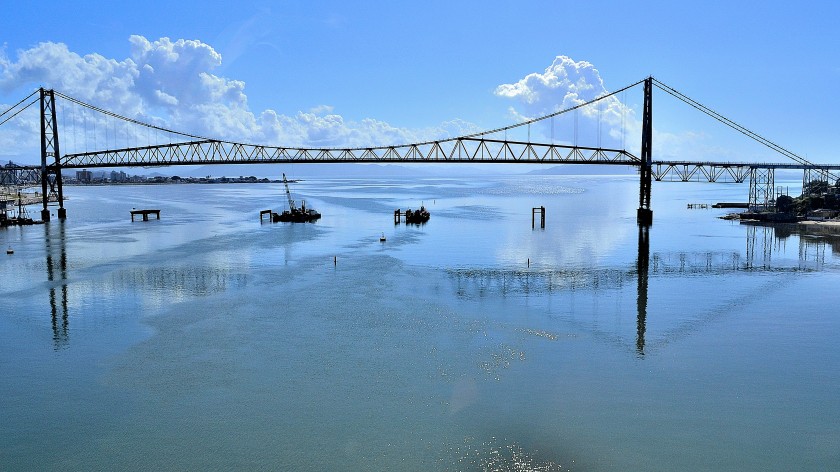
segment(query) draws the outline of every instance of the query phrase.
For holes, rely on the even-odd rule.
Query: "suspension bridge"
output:
[[[31,107],[38,105],[40,120],[40,165],[29,166],[9,164],[0,168],[0,186],[37,185],[41,187],[41,219],[50,220],[49,204],[58,205],[58,219],[67,218],[63,193],[62,170],[72,169],[143,167],[224,164],[293,163],[476,163],[573,164],[633,166],[639,169],[639,203],[636,217],[641,226],[652,224],[651,181],[697,181],[742,183],[749,179],[749,205],[753,208],[769,207],[775,199],[774,174],[776,169],[804,169],[803,190],[814,180],[829,180],[840,166],[815,164],[736,123],[652,77],[648,77],[618,90],[556,112],[503,127],[451,138],[398,145],[359,147],[289,147],[252,144],[209,138],[177,131],[111,112],[51,89],[40,88],[0,115],[0,126],[5,125]],[[653,88],[659,89],[786,158],[783,162],[654,161],[652,153],[653,129]],[[639,86],[643,87],[640,153],[636,155],[626,149],[623,135],[621,147],[601,146],[600,118],[604,108],[619,103],[618,95]],[[578,113],[598,114],[597,145],[583,146],[577,143]],[[61,118],[65,124],[70,120],[72,130],[62,129],[62,139],[77,142],[78,128],[83,125],[82,140],[85,149],[62,154],[59,139],[59,118],[56,111],[59,101],[69,107]],[[554,140],[555,117],[574,116],[574,143]],[[531,140],[531,127],[549,123],[551,127],[551,140]],[[507,134],[527,129],[527,138],[509,139]]]

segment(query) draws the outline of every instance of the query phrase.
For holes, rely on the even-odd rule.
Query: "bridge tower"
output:
[[[832,175],[828,168],[810,167],[805,168],[803,173],[802,194],[804,196],[809,196],[815,193],[819,194],[820,186],[814,184],[818,182],[825,182],[825,190],[821,191],[824,193],[829,189],[835,187],[836,182],[832,181]]]
[[[775,199],[774,168],[762,168],[753,166],[750,168],[749,191],[749,198],[748,207],[749,211],[759,211],[771,209],[775,207]]]
[[[40,88],[41,140],[41,172],[42,204],[41,219],[49,222],[50,216],[48,205],[51,196],[55,196],[59,204],[58,219],[66,219],[66,210],[63,206],[63,197],[58,130],[56,116],[54,91]],[[50,157],[53,157],[52,163],[48,163]]]
[[[640,184],[640,194],[639,207],[637,211],[637,221],[639,225],[648,226],[652,225],[652,211],[650,207],[651,197],[652,155],[652,77],[647,77],[644,82],[644,93],[643,116],[641,147]]]

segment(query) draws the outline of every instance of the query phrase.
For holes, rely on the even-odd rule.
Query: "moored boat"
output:
[[[421,224],[427,222],[430,218],[430,214],[422,204],[420,208],[421,209],[413,211],[410,209],[406,210],[405,215],[405,220],[407,224]]]
[[[279,214],[275,213],[272,214],[272,220],[275,222],[311,222],[321,218],[321,214],[315,210],[311,209],[307,209],[302,205],[300,209],[294,208],[291,210],[286,210]]]

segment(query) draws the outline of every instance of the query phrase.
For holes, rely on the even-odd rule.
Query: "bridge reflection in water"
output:
[[[68,314],[67,254],[65,240],[65,230],[64,221],[60,220],[58,224],[58,234],[53,233],[51,224],[45,225],[46,257],[46,265],[49,288],[49,301],[51,312],[51,324],[53,332],[54,349],[59,350],[69,344]]]
[[[638,225],[638,250],[635,265],[624,268],[591,268],[539,269],[533,263],[529,269],[503,269],[463,268],[449,269],[448,273],[455,286],[456,295],[465,298],[523,296],[570,292],[597,292],[623,289],[636,285],[636,339],[632,349],[640,358],[645,355],[649,293],[649,278],[654,277],[683,276],[717,276],[735,273],[786,272],[794,273],[820,270],[825,262],[826,247],[831,246],[834,253],[840,254],[840,236],[805,234],[785,227],[745,226],[746,256],[738,251],[650,252],[650,226]],[[773,254],[786,254],[786,240],[794,234],[799,236],[798,258],[794,261],[783,260],[773,261]],[[608,338],[617,344],[626,346],[626,342],[613,335],[597,332],[600,337]],[[673,331],[685,334],[697,323],[693,321],[687,321],[687,328]]]
[[[637,355],[644,356],[648,293],[649,265],[650,246],[649,237],[649,227],[645,225],[638,225],[638,255],[636,264],[637,282],[637,324],[636,347]]]
[[[721,275],[737,272],[796,272],[820,270],[825,261],[826,248],[830,245],[832,252],[840,254],[840,237],[805,234],[786,227],[746,225],[746,257],[737,251],[663,252],[650,253],[650,228],[639,224],[637,257],[634,265],[622,268],[584,268],[540,269],[533,265],[527,269],[478,269],[460,268],[446,270],[455,285],[456,294],[461,297],[522,296],[569,292],[616,290],[636,285],[636,337],[633,349],[639,356],[645,356],[650,277],[706,275]],[[223,267],[187,266],[139,267],[118,269],[93,286],[84,285],[82,297],[98,294],[105,298],[134,292],[139,296],[165,304],[183,297],[205,296],[231,289],[243,288],[249,283],[247,274]],[[72,284],[68,283],[70,269],[67,255],[64,220],[45,224],[46,262],[52,335],[55,350],[67,347],[70,338],[69,317]],[[791,235],[798,235],[798,258],[795,264],[774,260],[774,254],[786,253],[786,242]]]
[[[60,220],[44,224],[46,247],[46,268],[49,287],[49,302],[54,349],[59,350],[69,346],[71,313],[75,305],[67,300],[80,300],[84,303],[90,303],[92,297],[104,300],[123,298],[128,294],[134,293],[138,297],[162,306],[183,298],[205,296],[231,289],[244,288],[248,282],[247,274],[222,267],[188,266],[122,268],[114,271],[100,281],[90,284],[82,281],[68,282],[70,278],[65,235],[65,221]]]

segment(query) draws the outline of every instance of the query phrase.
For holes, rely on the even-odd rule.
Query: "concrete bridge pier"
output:
[[[638,208],[637,211],[637,224],[644,226],[651,226],[652,224],[653,215],[652,211],[648,208]]]
[[[640,167],[640,194],[639,207],[637,210],[637,224],[644,226],[648,226],[652,225],[653,217],[653,213],[650,207],[651,195],[651,165],[643,163]]]

